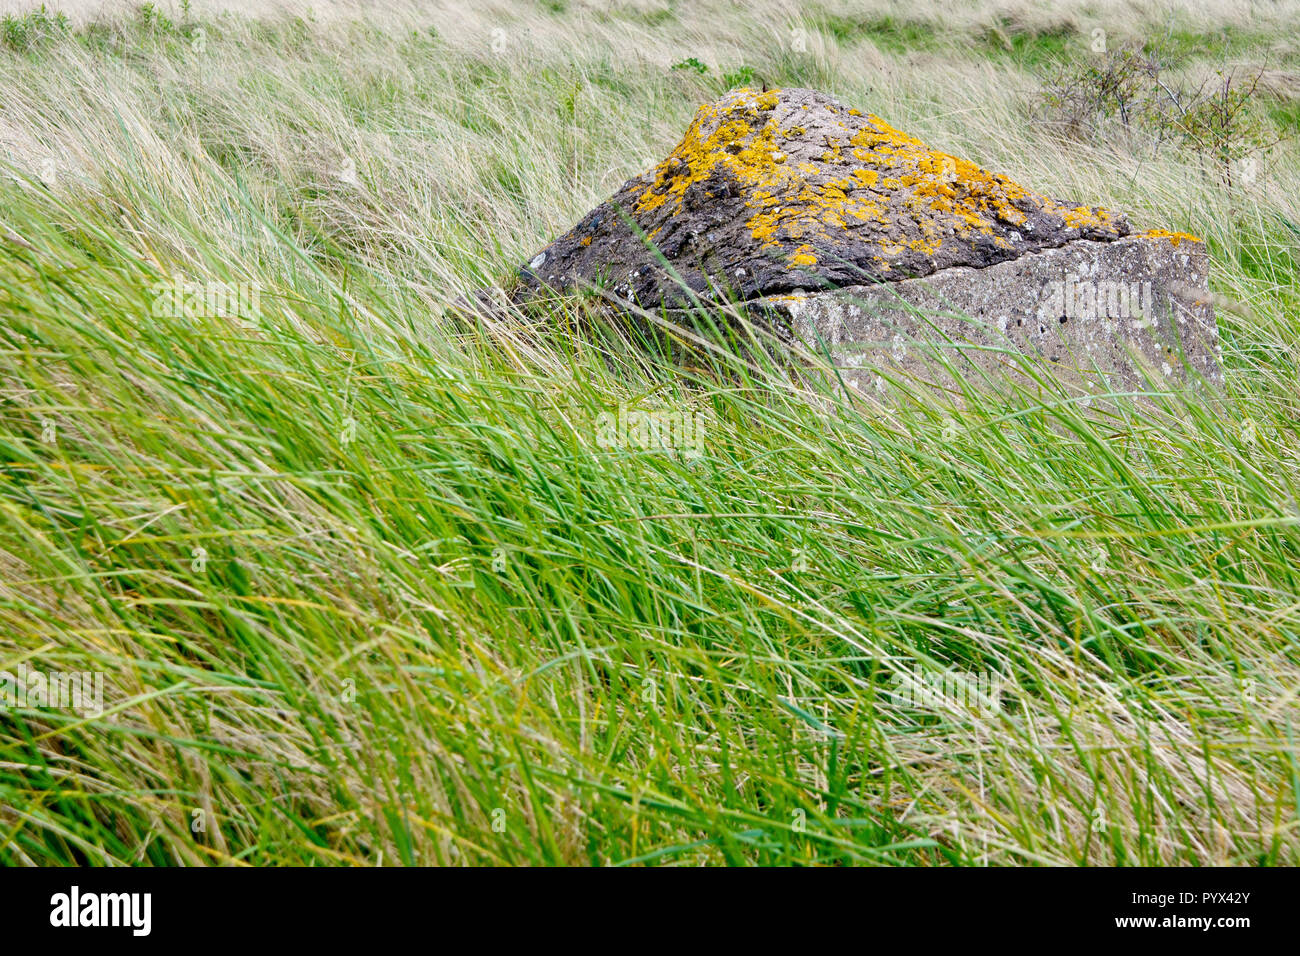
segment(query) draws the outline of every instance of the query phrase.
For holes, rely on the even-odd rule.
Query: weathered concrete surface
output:
[[[1014,374],[1023,366],[1016,354],[1031,356],[1095,393],[1144,391],[1153,383],[1181,380],[1187,373],[1214,386],[1223,384],[1214,312],[1205,292],[1208,260],[1204,244],[1186,237],[1148,234],[1105,243],[1083,240],[981,269],[954,267],[920,279],[759,300],[754,307],[771,311],[807,349],[828,353],[850,387],[883,392],[890,375],[944,382],[948,366],[961,378],[977,370]]]
[[[780,332],[829,343],[837,365],[854,370],[879,363],[905,373],[934,368],[922,352],[955,340],[978,348],[947,349],[982,368],[1002,366],[1010,348],[1062,370],[1078,368],[1098,387],[1141,388],[1137,358],[1162,379],[1189,369],[1210,382],[1220,381],[1217,333],[1208,293],[1206,249],[1195,237],[1163,231],[1134,235],[1122,214],[1051,199],[925,144],[825,95],[807,90],[763,91],[738,90],[701,109],[682,140],[665,161],[627,184],[522,267],[511,299],[520,305],[547,292],[598,289],[609,299],[682,314],[695,302],[741,302],[752,317],[769,320]],[[916,310],[938,313],[924,320]]]

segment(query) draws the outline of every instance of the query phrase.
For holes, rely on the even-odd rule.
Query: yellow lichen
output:
[[[958,157],[930,149],[919,140],[890,126],[878,117],[851,108],[846,115],[860,118],[848,138],[818,134],[816,144],[794,142],[810,134],[799,124],[778,131],[775,118],[762,115],[777,106],[780,92],[739,90],[717,107],[702,107],[674,153],[652,171],[652,179],[640,189],[634,209],[639,214],[656,213],[656,219],[679,212],[688,189],[722,171],[739,186],[751,213],[745,225],[765,250],[798,245],[787,257],[794,266],[817,263],[807,239],[833,238],[861,222],[872,221],[883,227],[871,238],[884,256],[895,257],[907,251],[933,257],[947,240],[990,242],[1007,250],[1013,245],[999,232],[1028,222],[1022,207],[1039,209],[1075,230],[1115,231],[1115,216],[1104,210],[1059,204]],[[856,163],[842,178],[825,178],[829,166],[846,163],[845,148]],[[794,163],[775,144],[779,135],[787,145]]]
[[[1061,214],[1067,226],[1075,228],[1080,228],[1091,225],[1098,225],[1110,216],[1105,210],[1094,210],[1081,206],[1071,208],[1065,208]]]
[[[817,257],[813,254],[811,245],[805,244],[801,244],[789,258],[791,266],[812,266],[817,264]]]
[[[1191,234],[1183,232],[1176,232],[1159,229],[1153,229],[1137,234],[1139,237],[1168,239],[1176,248],[1182,241],[1203,242],[1201,238]]]
[[[775,92],[754,99],[748,111],[742,107],[730,110],[730,115],[706,136],[703,131],[716,115],[712,107],[705,107],[700,110],[682,141],[669,157],[655,168],[653,183],[643,191],[635,207],[637,213],[650,213],[669,202],[679,209],[684,195],[691,186],[705,180],[720,166],[728,168],[740,182],[753,186],[773,179],[783,158],[774,143],[775,120],[768,120],[758,133],[753,135],[750,123],[740,113],[773,108],[778,100]]]

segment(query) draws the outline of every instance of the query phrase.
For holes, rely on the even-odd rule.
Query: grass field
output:
[[[1091,5],[1087,14],[989,2],[954,13],[899,4],[556,2],[223,14],[208,4],[9,14],[0,39],[0,671],[103,675],[102,710],[17,701],[0,711],[0,860],[2,864],[1300,864],[1300,505],[1300,143],[1298,4]],[[1172,391],[1096,409],[1007,387],[961,402],[925,391],[891,406],[835,395],[695,328],[689,363],[604,328],[575,300],[545,316],[468,328],[442,314],[455,295],[502,278],[674,144],[698,106],[737,84],[815,87],[1044,193],[1127,211],[1135,224],[1202,235],[1210,248],[1227,383],[1221,407]],[[1037,93],[1063,65],[1094,63],[1101,45],[1160,44],[1176,77],[1265,70],[1248,111],[1274,144],[1251,156],[1250,175],[1225,178],[1201,153],[1116,123],[1070,138],[1040,115]],[[668,454],[600,440],[610,421],[639,410],[690,422],[699,454]],[[1000,708],[956,691],[908,697],[908,682],[947,675],[999,690]]]

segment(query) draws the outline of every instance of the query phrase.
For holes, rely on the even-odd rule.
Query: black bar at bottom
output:
[[[894,928],[922,934],[926,942],[1004,938],[1043,929],[1071,942],[1104,939],[1185,939],[1192,935],[1228,943],[1261,928],[1279,934],[1295,927],[1296,872],[1283,869],[1123,869],[871,870],[797,873],[547,873],[416,869],[226,869],[0,870],[0,903],[6,944],[17,945],[25,937],[117,940],[123,943],[221,941],[227,934],[263,945],[281,941],[299,946],[317,941],[335,948],[353,939],[373,944],[380,933],[479,927],[497,944],[513,930],[529,942],[556,941],[575,931],[591,945],[620,938],[607,933],[674,937],[688,924],[695,940],[711,925],[731,942],[753,935],[770,944],[776,936],[820,927],[868,940],[873,932]]]

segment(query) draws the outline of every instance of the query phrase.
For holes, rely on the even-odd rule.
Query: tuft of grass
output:
[[[20,14],[5,14],[0,20],[0,47],[16,53],[27,53],[68,33],[71,22],[64,13],[50,14],[43,3],[38,9]]]
[[[86,23],[32,57],[0,58],[4,173],[0,174],[0,671],[102,674],[103,713],[26,703],[0,710],[0,861],[6,865],[755,864],[1300,864],[1296,696],[1300,682],[1300,459],[1296,261],[1300,159],[1282,143],[1249,187],[1209,183],[1176,157],[1115,141],[1062,145],[1029,120],[1033,67],[954,43],[983,36],[995,6],[955,23],[931,60],[885,49],[876,65],[836,46],[774,47],[769,20],[726,3],[712,19],[524,6],[358,23],[193,18],[163,43],[140,16]],[[1167,390],[1084,409],[1046,382],[944,396],[905,384],[898,401],[882,405],[771,357],[761,333],[708,310],[689,323],[611,323],[581,298],[505,322],[464,323],[442,311],[457,294],[497,279],[673,145],[709,82],[668,68],[693,49],[768,76],[805,76],[921,137],[1050,193],[1129,210],[1135,222],[1197,232],[1210,244],[1229,386],[1215,405]],[[989,678],[1001,707],[960,690]]]

